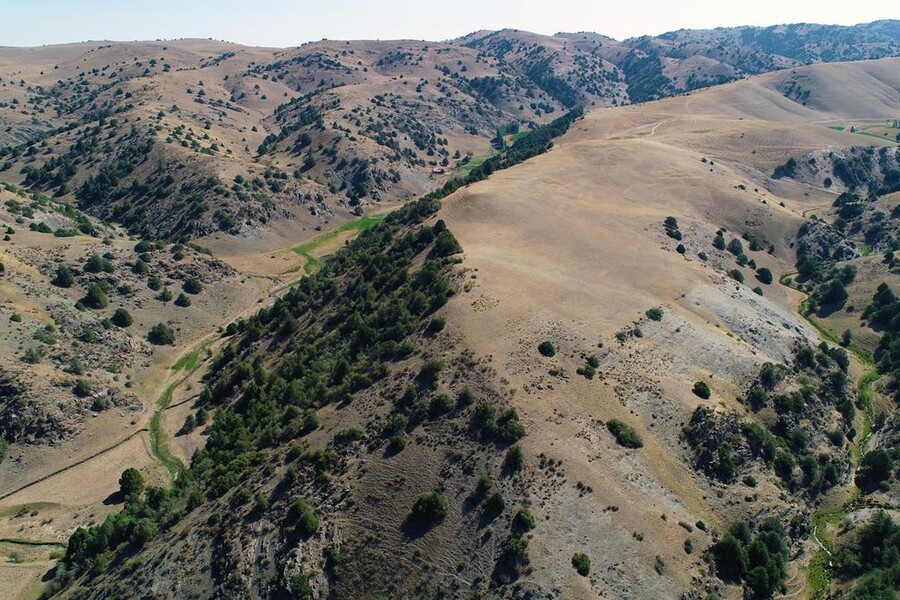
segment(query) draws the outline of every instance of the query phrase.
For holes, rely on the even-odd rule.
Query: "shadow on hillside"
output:
[[[420,538],[440,524],[444,519],[442,518],[438,520],[431,522],[410,515],[406,517],[401,525],[401,531],[407,539],[412,540]]]
[[[106,497],[102,502],[103,504],[108,506],[113,505],[123,504],[125,502],[125,498],[121,491],[122,490],[117,490]]]

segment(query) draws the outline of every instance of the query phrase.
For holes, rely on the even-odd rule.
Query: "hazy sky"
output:
[[[366,0],[142,0],[0,0],[0,23],[4,24],[0,45],[36,45],[100,39],[123,40],[193,37],[214,38],[253,45],[290,46],[317,39],[389,39],[404,38],[444,40],[480,29],[514,28],[549,34],[561,31],[596,31],[619,39],[646,34],[657,34],[675,29],[804,22],[851,24],[887,18],[900,18],[900,4],[894,0],[722,0],[658,1],[636,0],[599,1],[521,0],[515,2],[483,0]]]

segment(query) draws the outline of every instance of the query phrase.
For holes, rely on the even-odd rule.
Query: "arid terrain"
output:
[[[319,42],[284,51],[197,40],[0,50],[0,162],[0,265],[0,597],[388,597],[631,598],[852,597],[866,585],[891,585],[891,565],[849,564],[878,509],[897,522],[900,493],[893,336],[900,307],[880,284],[897,290],[900,65],[895,22],[840,32],[854,43],[840,55],[807,25],[782,30],[804,50],[766,47],[746,31],[682,32],[621,42],[591,33],[541,36],[516,31],[478,32],[451,42]],[[734,35],[743,41],[731,55],[714,51]],[[141,474],[136,488],[120,477],[128,467]],[[745,563],[729,571],[735,551]]]

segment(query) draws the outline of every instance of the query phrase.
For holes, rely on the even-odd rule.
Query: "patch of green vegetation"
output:
[[[384,216],[380,215],[373,216],[365,215],[357,219],[346,222],[329,232],[321,235],[310,241],[293,248],[293,251],[303,257],[306,260],[303,266],[305,273],[310,274],[321,266],[321,258],[314,257],[312,253],[325,244],[337,238],[340,234],[350,232],[357,234],[370,228],[383,220]]]
[[[643,447],[643,442],[639,435],[632,427],[617,419],[612,419],[607,422],[607,428],[614,437],[617,443],[623,447],[635,449]]]
[[[477,158],[471,158],[459,166],[459,175],[466,176],[477,169],[483,166],[484,163],[491,158],[497,155],[499,153],[493,153],[493,154]]]
[[[209,344],[208,343],[179,358],[170,368],[173,371],[178,371],[183,369],[192,372],[196,369],[200,360],[201,352],[207,348]]]
[[[875,138],[892,142],[897,141],[893,138],[880,134],[866,130],[857,129],[854,133],[861,135]]]
[[[590,558],[584,553],[580,552],[576,552],[573,556],[571,562],[577,573],[585,578],[590,574],[591,564]]]
[[[163,414],[172,402],[174,391],[184,383],[196,370],[200,365],[200,357],[212,342],[208,341],[195,350],[183,356],[170,368],[174,371],[184,371],[183,375],[169,385],[157,401],[157,409],[152,418],[149,427],[152,453],[169,472],[173,481],[185,471],[185,467],[179,458],[172,454],[168,446],[168,442],[161,426]]]
[[[846,128],[842,125],[831,125],[833,126],[828,126],[828,128],[833,130],[840,131],[844,131],[845,129]]]

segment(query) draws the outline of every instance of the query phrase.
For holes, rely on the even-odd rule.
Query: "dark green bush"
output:
[[[573,556],[571,562],[577,573],[582,576],[586,577],[590,574],[591,566],[590,558],[585,554],[581,552],[576,552]]]
[[[152,343],[158,345],[174,345],[175,341],[175,332],[169,327],[162,323],[158,323],[152,327],[148,334],[148,340]]]
[[[756,278],[762,283],[768,285],[773,282],[773,275],[770,269],[762,267],[756,270]]]
[[[51,282],[54,285],[58,287],[67,288],[71,287],[75,282],[75,277],[73,271],[66,265],[60,265],[57,269],[54,277]]]
[[[419,520],[427,524],[434,524],[441,520],[446,516],[449,506],[448,502],[442,494],[436,491],[432,491],[418,496],[411,510],[411,516],[415,519]]]
[[[179,293],[178,297],[175,300],[174,305],[181,307],[188,307],[192,304],[191,300],[188,296],[183,293]]]
[[[200,293],[203,289],[202,283],[195,277],[191,277],[184,281],[182,288],[187,293],[195,295]]]
[[[651,320],[656,321],[660,321],[663,316],[663,311],[660,307],[655,307],[647,310],[645,314]]]
[[[709,386],[706,382],[701,380],[694,383],[692,390],[694,394],[703,399],[709,399],[711,396],[711,390]]]
[[[535,528],[536,522],[534,517],[531,512],[526,509],[520,509],[513,518],[512,525],[513,531],[519,533],[525,533]]]
[[[82,398],[86,397],[90,395],[92,391],[92,386],[89,380],[83,379],[78,379],[73,388],[73,391],[75,395]]]
[[[121,328],[128,327],[133,324],[133,318],[127,310],[123,308],[117,308],[110,320],[115,325]]]
[[[617,443],[623,447],[635,449],[643,446],[642,440],[635,430],[631,427],[618,419],[610,419],[607,423],[607,428],[614,437]]]

